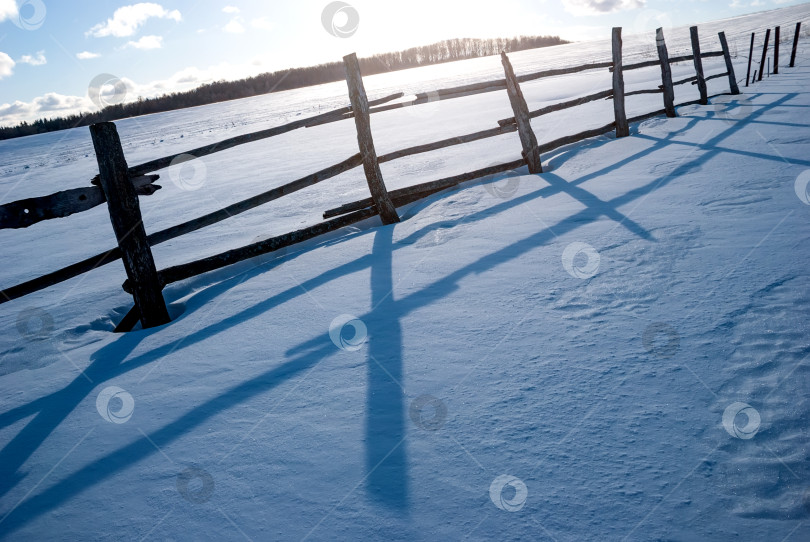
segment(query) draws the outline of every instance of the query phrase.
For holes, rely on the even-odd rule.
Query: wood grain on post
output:
[[[517,80],[511,63],[505,52],[501,52],[501,58],[506,77],[507,91],[511,106],[514,113],[520,139],[523,149],[523,154],[526,158],[530,174],[542,173],[541,161],[536,137],[532,128],[527,103]]]
[[[771,31],[770,28],[766,30],[766,34],[763,49],[760,63],[758,79],[760,81],[762,80],[765,68],[765,65],[769,43],[770,33]]]
[[[795,67],[795,61],[800,32],[801,26],[801,22],[797,22],[795,29],[793,42],[790,61],[789,67]]]
[[[368,185],[376,207],[384,225],[400,222],[396,209],[391,201],[384,183],[382,173],[380,169],[371,131],[368,100],[366,95],[358,61],[356,54],[351,54],[344,57],[347,84],[356,126],[360,152]]]
[[[780,26],[775,26],[775,32],[774,39],[775,37],[774,48],[774,69],[773,73],[778,75],[779,71],[779,60],[780,38]]]
[[[133,286],[132,296],[140,310],[143,328],[150,328],[170,322],[155,264],[143,224],[137,195],[128,173],[128,168],[115,124],[110,121],[89,126],[100,172],[100,183],[106,198],[111,220],[128,277]]]
[[[616,134],[617,137],[625,137],[629,135],[629,125],[626,117],[625,104],[625,97],[622,64],[622,48],[621,27],[614,27],[612,30],[612,49],[613,71],[613,98],[615,122]]]
[[[750,44],[750,48],[748,58],[748,64],[746,80],[746,87],[750,86],[749,85],[749,81],[751,74],[751,68],[753,57],[755,37],[755,33],[752,32],[751,37]]]
[[[659,58],[662,77],[663,100],[667,117],[673,118],[677,116],[674,105],[674,91],[671,68],[670,66],[668,52],[663,32],[663,28],[656,29],[656,44]]]
[[[697,26],[691,26],[690,31],[691,42],[693,53],[693,58],[697,79],[697,84],[700,95],[700,105],[708,105],[708,96],[706,83],[703,70],[698,31]]]
[[[721,31],[718,34],[723,52],[728,75],[731,94],[736,95],[740,94],[739,88],[737,83],[733,65],[725,33]]]

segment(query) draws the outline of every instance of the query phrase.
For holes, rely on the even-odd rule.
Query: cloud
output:
[[[44,54],[44,51],[40,51],[33,55],[24,55],[20,58],[19,63],[28,64],[34,66],[39,66],[47,64],[47,60]]]
[[[182,20],[181,14],[178,10],[168,11],[159,4],[151,3],[139,3],[133,5],[121,7],[114,12],[113,16],[104,23],[100,23],[91,28],[86,34],[96,37],[112,36],[117,37],[126,37],[131,36],[150,18],[159,18],[170,19],[178,22]]]
[[[9,76],[13,75],[13,69],[16,64],[10,56],[5,53],[0,52],[0,79]]]
[[[614,12],[641,8],[645,6],[647,0],[562,0],[565,10],[574,15],[580,16],[587,15],[597,15]]]
[[[92,59],[97,58],[101,56],[100,54],[87,51],[77,53],[76,57],[81,60]]]
[[[275,25],[265,17],[257,18],[251,20],[250,25],[254,28],[264,30],[271,30]]]
[[[225,13],[232,14],[236,14],[240,13],[240,9],[238,7],[232,6],[226,6],[221,10]]]
[[[243,25],[240,16],[233,19],[223,28],[225,32],[236,34],[241,34],[245,32],[245,29]]]
[[[127,43],[127,47],[132,47],[138,49],[145,50],[158,49],[162,48],[162,42],[163,38],[161,36],[151,35],[141,37],[138,41],[130,41]]]
[[[0,0],[0,23],[6,19],[10,19],[14,17],[18,14],[17,6],[15,0]]]

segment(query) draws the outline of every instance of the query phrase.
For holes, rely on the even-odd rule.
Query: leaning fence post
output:
[[[374,204],[384,225],[400,222],[396,209],[391,200],[383,180],[371,132],[369,106],[357,57],[354,53],[344,57],[346,77],[353,114],[355,121],[360,152],[367,181]]]
[[[702,60],[700,48],[698,30],[697,26],[692,26],[690,29],[690,33],[694,64],[697,77],[697,85],[700,95],[700,105],[708,105],[708,99],[707,88],[702,64]]]
[[[773,74],[779,74],[779,59],[780,37],[780,26],[776,26],[775,30],[774,57],[774,67]]]
[[[770,33],[771,31],[769,27],[766,31],[766,34],[762,53],[759,70],[758,80],[760,81],[762,80],[765,68],[766,57],[769,43]]]
[[[501,57],[506,79],[507,91],[512,109],[514,113],[519,135],[523,149],[523,155],[527,161],[529,172],[533,174],[543,173],[537,139],[531,125],[528,106],[517,79],[510,61],[505,52],[501,52]]]
[[[616,132],[616,137],[624,137],[629,135],[629,125],[626,117],[625,106],[623,71],[621,27],[614,27],[612,30],[612,49],[613,71],[613,97]]]
[[[795,29],[794,38],[793,42],[790,62],[789,67],[795,67],[795,61],[801,26],[801,22],[797,22]]]
[[[725,33],[721,31],[718,35],[719,37],[728,75],[731,94],[736,95],[740,94],[739,88],[737,84],[736,77]]]
[[[671,69],[669,61],[668,52],[662,28],[656,29],[656,43],[660,63],[662,78],[663,98],[667,117],[677,117],[674,105],[674,90]]]
[[[753,56],[755,37],[755,33],[752,32],[751,36],[750,47],[748,58],[748,65],[746,81],[746,87],[750,86],[749,85],[749,81],[751,74],[751,67]]]
[[[98,164],[100,184],[106,198],[112,226],[118,242],[127,276],[132,286],[132,293],[136,306],[140,312],[140,319],[144,329],[166,324],[170,321],[153,257],[142,220],[137,194],[128,174],[128,167],[115,124],[111,122],[104,122],[89,126]]]

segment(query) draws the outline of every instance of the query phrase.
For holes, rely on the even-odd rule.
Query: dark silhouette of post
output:
[[[725,33],[721,31],[718,35],[720,40],[722,50],[727,70],[731,94],[736,95],[740,94],[739,88],[737,84],[736,77]]]
[[[128,172],[128,167],[115,124],[111,122],[104,122],[89,126],[98,164],[100,184],[106,198],[112,226],[116,236],[126,272],[132,287],[132,293],[136,306],[140,312],[140,319],[144,329],[164,325],[170,321],[157,271],[143,223],[137,194]]]
[[[749,81],[751,74],[751,68],[753,56],[754,48],[755,37],[755,33],[752,32],[751,36],[750,47],[748,58],[748,66],[746,80],[746,87],[750,86],[749,85]]]
[[[758,80],[761,81],[763,77],[765,69],[765,66],[770,35],[771,30],[767,29],[760,62]]]
[[[662,28],[656,29],[656,43],[662,77],[663,99],[667,117],[677,117],[674,105],[674,89],[672,80],[672,76],[668,53]]]
[[[624,89],[623,70],[621,27],[614,27],[612,30],[612,49],[613,71],[613,97],[616,137],[625,137],[629,135],[629,125],[626,117]]]
[[[797,22],[795,29],[793,42],[790,62],[789,67],[795,67],[795,61],[801,26],[801,22]]]
[[[775,37],[774,48],[774,68],[773,73],[778,75],[779,71],[779,60],[780,38],[780,26],[775,26],[775,32],[774,39]]]
[[[528,106],[517,79],[510,61],[505,52],[501,52],[501,57],[506,79],[507,91],[512,109],[514,113],[519,135],[523,149],[523,155],[528,165],[529,172],[533,174],[542,173],[541,159],[535,134],[531,126]]]
[[[694,65],[697,78],[697,85],[700,95],[700,99],[699,103],[702,105],[708,105],[708,99],[707,88],[702,63],[698,31],[697,25],[690,28],[690,33]]]
[[[358,60],[356,54],[351,54],[344,57],[344,63],[349,94],[357,131],[358,142],[367,181],[374,204],[384,224],[396,223],[400,221],[395,208],[388,194],[379,165],[371,130],[368,100],[365,91]]]

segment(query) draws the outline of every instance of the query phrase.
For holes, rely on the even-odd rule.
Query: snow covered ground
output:
[[[656,118],[633,127],[628,139],[600,138],[543,156],[545,174],[501,176],[445,192],[403,210],[403,223],[379,228],[376,219],[319,241],[170,286],[164,293],[177,319],[164,328],[115,336],[110,330],[132,303],[119,286],[125,276],[120,262],[0,307],[0,536],[22,540],[192,539],[197,540],[466,539],[539,540],[807,540],[810,536],[808,341],[810,214],[810,58],[803,40],[797,66],[783,71],[744,90],[746,95],[680,109],[677,119]],[[357,151],[351,121],[291,133],[208,157],[194,184],[172,170],[162,172],[164,190],[141,200],[148,232],[191,218],[346,158]],[[118,122],[130,165],[344,104],[345,88],[338,84]],[[360,168],[332,180],[155,249],[162,269],[319,220],[322,211],[368,194]],[[87,128],[0,143],[2,202],[85,185],[96,171]],[[115,245],[104,206],[89,212],[16,231],[0,231],[4,262],[0,282],[5,288]],[[371,119],[379,153],[493,126],[512,112],[501,91],[376,115]],[[519,157],[518,135],[512,134],[382,165],[389,189],[434,179]],[[499,77],[499,59],[491,58],[367,78],[372,98],[413,83],[412,91]],[[610,87],[607,70],[523,85],[531,108]],[[535,120],[539,142],[611,122],[610,102],[601,102]],[[519,73],[591,59],[610,51],[603,41],[587,44],[510,55]],[[775,21],[787,25],[810,14],[808,5],[706,26],[704,50],[717,50],[711,28],[739,36]],[[661,108],[659,95],[628,98],[630,115]],[[628,90],[659,84],[654,69],[628,73]],[[627,38],[628,57],[643,56],[650,43]],[[685,30],[673,29],[670,54],[679,54]],[[679,86],[678,102],[696,98],[694,86]],[[710,81],[711,94],[727,90],[726,79]],[[674,78],[689,76],[690,64],[676,65]],[[737,58],[738,79],[744,77],[744,57]],[[712,60],[707,73],[723,70]]]

